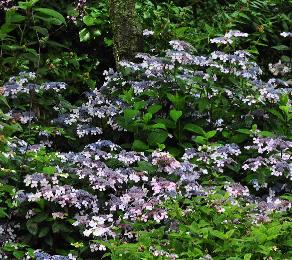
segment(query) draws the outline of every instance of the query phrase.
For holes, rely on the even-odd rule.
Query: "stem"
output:
[[[19,27],[20,32],[21,31],[20,46],[22,45],[24,37],[24,33],[26,29],[26,23],[25,23],[23,28],[22,30],[20,24]]]
[[[41,52],[41,48],[39,35],[37,31],[35,31],[36,33],[37,38],[38,42],[38,56],[37,69],[39,69],[40,65]],[[33,11],[32,12],[32,17],[34,25],[35,25],[35,21]]]

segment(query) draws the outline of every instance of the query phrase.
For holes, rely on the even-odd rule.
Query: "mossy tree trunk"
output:
[[[135,0],[109,0],[109,12],[112,26],[114,47],[114,54],[117,65],[119,61],[124,60],[133,60],[137,52],[143,51],[143,41],[142,28],[139,22],[137,13],[135,9]]]

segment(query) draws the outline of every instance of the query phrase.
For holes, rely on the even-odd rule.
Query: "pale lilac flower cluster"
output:
[[[104,245],[97,243],[91,243],[90,246],[90,250],[91,252],[102,251],[106,251],[106,247]]]
[[[6,115],[10,117],[16,121],[21,123],[22,124],[26,124],[31,122],[35,119],[36,119],[35,113],[30,111],[23,111],[25,112],[19,111],[14,111],[12,110],[6,113]]]
[[[89,236],[105,238],[117,236],[112,227],[119,225],[121,212],[123,219],[131,221],[148,221],[152,219],[158,223],[168,218],[167,210],[161,205],[169,198],[181,194],[188,197],[196,195],[206,195],[204,190],[197,181],[204,170],[186,160],[182,162],[178,161],[168,153],[155,151],[149,156],[133,151],[127,151],[107,140],[101,140],[95,143],[88,145],[79,153],[64,153],[59,155],[63,165],[63,170],[66,174],[59,173],[52,175],[37,173],[27,175],[24,179],[25,185],[30,187],[35,192],[18,192],[16,197],[19,202],[32,202],[43,199],[60,206],[60,210],[51,213],[55,219],[64,219],[67,215],[62,209],[66,207],[80,211],[74,216],[75,221],[73,225],[81,228],[84,236]],[[88,183],[92,193],[66,184],[62,184],[68,177],[72,178],[75,174],[82,183]],[[151,176],[147,171],[142,171],[136,168],[139,162],[149,163],[157,168],[155,176]],[[118,167],[112,168],[107,165],[108,161],[114,160],[122,164]]]
[[[272,63],[268,64],[269,69],[270,71],[274,76],[278,76],[278,75],[282,76],[290,72],[291,70],[289,66],[287,66],[287,64],[281,62],[283,61],[279,60],[277,63],[273,64]]]
[[[268,215],[270,213],[276,211],[286,211],[290,209],[292,205],[291,206],[291,202],[275,197],[275,193],[273,190],[269,189],[269,194],[265,199],[256,201],[257,207],[260,213]]]
[[[53,212],[52,215],[53,219],[64,219],[66,215],[65,213],[61,212]]]
[[[280,138],[270,138],[254,137],[253,140],[253,144],[249,146],[245,146],[245,149],[249,150],[250,149],[256,149],[258,153],[262,154],[264,153],[268,153],[276,151],[280,151],[285,152],[292,148],[292,143],[291,141],[287,141]]]
[[[211,168],[211,169],[222,173],[225,167],[237,163],[234,158],[235,158],[242,153],[241,152],[238,146],[234,144],[227,144],[223,146],[200,146],[197,150],[193,148],[186,149],[183,159],[188,160],[192,160],[193,158],[195,162],[200,163],[206,166]]]
[[[226,186],[226,190],[231,196],[235,198],[240,197],[246,197],[250,196],[249,190],[248,187],[244,186],[239,183],[233,183]]]
[[[256,150],[259,155],[256,157],[247,159],[244,163],[242,167],[245,171],[251,171],[253,172],[264,171],[267,180],[270,177],[283,177],[289,180],[292,180],[292,165],[291,161],[292,157],[292,142],[284,140],[280,138],[271,138],[253,137],[253,144],[245,147],[245,149],[253,151]],[[256,177],[252,182],[255,189],[264,188],[268,187],[267,183],[263,182],[259,183],[259,181]]]
[[[7,243],[12,243],[17,242],[17,238],[16,229],[20,228],[19,227],[19,225],[14,223],[2,222],[0,224],[0,259],[9,259],[6,253],[2,251],[1,247],[2,247]]]
[[[143,30],[143,36],[150,36],[154,35],[154,31],[148,29],[144,29],[146,30]]]
[[[248,34],[246,33],[241,32],[238,30],[230,30],[222,37],[220,37],[214,38],[210,40],[211,43],[222,44],[232,44],[234,40],[234,38],[243,37],[248,37]]]
[[[96,89],[88,95],[88,102],[84,103],[81,107],[74,108],[68,116],[63,115],[54,122],[62,123],[68,125],[78,124],[77,128],[77,132],[80,137],[90,134],[93,135],[102,134],[102,129],[98,127],[94,127],[89,125],[94,121],[101,122],[101,120],[106,120],[106,123],[110,126],[115,130],[121,131],[122,129],[115,121],[115,117],[119,115],[123,112],[124,105],[121,101],[117,100],[109,100],[106,96],[102,94]]]
[[[57,182],[56,177],[49,177],[45,175],[40,173],[28,175],[24,178],[24,183],[28,186],[32,188],[36,188],[36,193],[25,193],[21,191],[15,197],[21,201],[27,200],[31,202],[41,200],[39,199],[44,199],[48,201],[54,202],[58,204],[63,208],[66,206],[73,207],[80,209],[90,209],[94,212],[97,212],[99,210],[97,197],[91,194],[84,190],[76,189],[69,185],[64,185],[52,184]]]
[[[49,91],[51,90],[57,92],[66,89],[66,84],[62,82],[48,82],[40,85],[38,84],[33,83],[35,80],[37,76],[35,73],[31,72],[20,72],[18,76],[11,77],[8,82],[4,84],[3,89],[3,95],[8,97],[15,98],[16,98],[18,94],[29,94],[33,92],[37,93],[43,91]]]
[[[194,47],[190,44],[186,42],[178,40],[174,40],[170,41],[170,44],[173,50],[178,51],[182,51],[190,53],[194,51]]]
[[[78,125],[77,128],[76,132],[79,137],[79,138],[89,135],[100,135],[104,132],[103,131],[100,127],[92,127],[89,125]]]
[[[15,4],[15,0],[0,0],[0,10],[8,10],[12,8]]]
[[[179,256],[176,254],[170,253],[164,250],[158,249],[154,248],[156,247],[151,246],[149,249],[149,250],[155,258],[156,257],[162,257],[164,259],[174,260],[178,258]]]
[[[34,253],[36,258],[36,260],[77,260],[77,256],[76,258],[74,255],[70,254],[67,256],[55,255],[51,255],[40,250],[36,250]]]
[[[1,223],[0,226],[0,245],[2,246],[6,243],[11,242],[15,242],[17,238],[17,234],[16,236],[15,231],[16,226],[15,225],[13,229],[13,226],[9,223]]]
[[[77,12],[77,16],[76,14],[72,15],[68,15],[67,18],[69,20],[76,24],[77,24],[77,19],[81,17],[82,18],[86,13],[86,6],[88,1],[86,0],[74,0],[73,2],[74,8]]]
[[[292,38],[292,32],[284,32],[280,33],[281,36],[285,38]]]
[[[158,166],[158,170],[168,172],[169,174],[174,173],[177,169],[181,167],[181,164],[172,156],[167,152],[163,152],[155,151],[152,154],[152,164]]]

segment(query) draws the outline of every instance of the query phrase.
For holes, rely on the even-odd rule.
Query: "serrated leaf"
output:
[[[48,36],[49,34],[48,30],[46,30],[48,29],[43,27],[37,26],[33,26],[32,28],[37,32],[43,35],[44,36]]]
[[[66,24],[66,22],[64,16],[60,13],[52,9],[46,8],[35,8],[35,11],[39,11],[38,12],[54,18],[59,20],[61,23]]]
[[[168,133],[166,131],[160,130],[162,131],[154,131],[149,134],[147,140],[150,145],[155,146],[158,144],[161,144],[165,142],[168,137]]]

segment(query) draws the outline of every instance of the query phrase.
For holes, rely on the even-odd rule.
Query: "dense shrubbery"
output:
[[[3,23],[0,29],[1,48],[0,73],[3,84],[1,90],[0,153],[0,259],[7,259],[138,259],[290,259],[292,255],[291,188],[292,172],[291,47],[292,41],[290,4],[285,1],[206,1],[202,3],[190,3],[154,1],[138,1],[137,6],[144,29],[146,53],[138,53],[136,62],[122,61],[118,71],[106,67],[114,64],[111,53],[112,40],[106,1],[49,2],[32,0],[18,3],[1,0]]]

